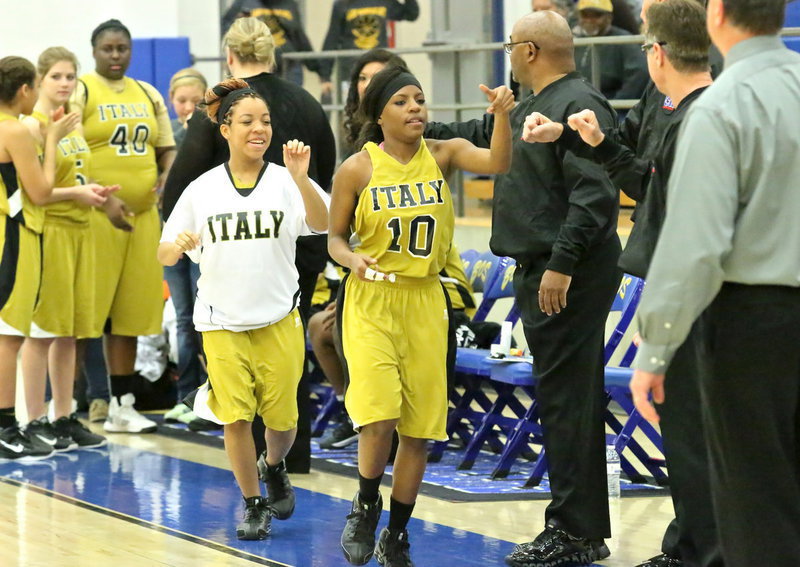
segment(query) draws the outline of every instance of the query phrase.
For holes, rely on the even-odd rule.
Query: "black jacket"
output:
[[[666,200],[668,180],[674,158],[679,128],[688,109],[705,88],[697,89],[685,97],[677,108],[673,108],[671,101],[657,90],[652,81],[641,99],[631,110],[619,128],[604,130],[606,137],[602,143],[593,149],[583,143],[578,134],[566,127],[558,145],[594,160],[603,165],[616,186],[637,202],[632,218],[634,225],[619,262],[620,267],[626,272],[639,277],[645,277],[649,267],[666,213]]]
[[[600,89],[604,96],[610,100],[615,99],[640,99],[649,79],[646,56],[641,51],[640,46],[635,44],[619,44],[617,45],[599,45],[594,47],[598,50],[600,73]],[[587,81],[591,82],[592,78],[591,67],[591,56],[589,47],[575,47],[575,58],[577,70],[582,74]],[[630,35],[626,30],[612,26],[606,36],[621,36]]]
[[[495,182],[491,241],[490,246],[494,254],[510,256],[523,263],[547,258],[547,269],[571,275],[577,263],[585,258],[594,247],[616,236],[618,209],[618,192],[600,166],[565,150],[559,144],[530,144],[520,140],[525,117],[536,110],[555,121],[566,121],[567,116],[586,108],[594,110],[602,126],[611,128],[615,121],[615,114],[603,96],[574,72],[546,86],[538,95],[532,95],[520,102],[510,115],[513,141],[512,165],[509,172],[497,176]],[[481,147],[489,147],[493,125],[493,115],[484,115],[484,119],[452,124],[429,124],[425,136],[442,139],[462,137]]]
[[[274,41],[277,67],[276,74],[280,75],[283,67],[282,54],[293,52],[310,52],[315,51],[304,29],[296,0],[235,0],[223,16],[221,25],[222,33],[226,33],[233,21],[243,13],[261,19],[268,25]],[[319,59],[307,59],[302,61],[310,71],[318,73],[322,81],[330,81],[330,74],[323,75]]]
[[[319,102],[300,86],[268,73],[262,73],[254,77],[244,78],[250,86],[265,98],[270,110],[272,126],[272,139],[263,159],[284,166],[282,144],[295,138],[311,146],[309,177],[313,179],[323,188],[329,191],[336,160],[335,140],[329,123]],[[185,138],[169,174],[164,188],[163,217],[168,218],[184,189],[202,174],[230,158],[228,144],[219,131],[219,126],[211,122],[202,111],[196,111],[189,121]],[[323,243],[314,244],[313,258],[298,253],[298,266],[308,260],[321,271],[327,256],[323,237],[306,237]]]
[[[391,20],[395,21],[402,20],[414,21],[418,18],[420,11],[417,0],[406,0],[402,2],[398,0],[335,0],[333,7],[329,27],[323,45],[322,51],[354,49],[366,50],[388,46],[387,21]],[[321,60],[321,75],[331,76],[334,59]],[[348,76],[353,59],[349,58],[341,62],[342,75],[339,80],[345,80]]]

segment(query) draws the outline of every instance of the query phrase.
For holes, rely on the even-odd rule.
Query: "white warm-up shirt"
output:
[[[161,242],[174,242],[179,233],[188,230],[200,235],[201,246],[187,254],[192,261],[200,264],[200,274],[193,318],[197,331],[226,330],[241,331],[263,327],[281,320],[295,308],[299,301],[298,273],[294,264],[297,237],[316,233],[307,225],[305,208],[300,191],[285,167],[269,163],[249,195],[244,196],[236,189],[225,163],[200,176],[185,189],[163,229]],[[312,180],[314,187],[328,206],[331,198]]]

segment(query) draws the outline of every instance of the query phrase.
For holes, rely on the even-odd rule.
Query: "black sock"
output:
[[[382,473],[376,478],[370,479],[363,477],[359,472],[359,490],[360,500],[365,503],[374,503],[378,501],[379,497],[379,489],[383,475]]]
[[[400,531],[405,530],[413,512],[415,503],[407,504],[397,501],[392,497],[390,500],[390,514],[388,526],[389,529],[395,531]]]
[[[281,472],[285,470],[285,461],[281,460],[277,465],[271,465],[267,464],[267,474],[270,476],[276,476]],[[266,456],[265,461],[266,463]]]
[[[121,375],[110,375],[109,379],[111,391],[111,395],[115,397],[120,397],[128,393],[132,393],[134,389],[134,380],[138,375],[134,373],[135,374]]]
[[[16,425],[15,406],[12,406],[8,408],[0,408],[0,429],[4,429]]]

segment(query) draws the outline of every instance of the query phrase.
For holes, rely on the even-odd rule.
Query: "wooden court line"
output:
[[[52,491],[35,485],[0,476],[0,482],[19,488],[26,489],[51,498],[111,517],[191,542],[213,550],[269,567],[293,567],[287,564],[257,556],[207,539],[153,523],[148,521]]]

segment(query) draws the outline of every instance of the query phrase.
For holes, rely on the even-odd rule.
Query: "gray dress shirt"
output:
[[[638,314],[639,327],[643,340],[634,366],[647,372],[664,373],[678,347],[683,343],[697,317],[711,303],[724,282],[757,285],[800,286],[800,54],[788,50],[777,36],[759,36],[737,43],[726,56],[724,73],[705,91],[688,112],[679,135],[676,156],[668,186],[667,213]]]

